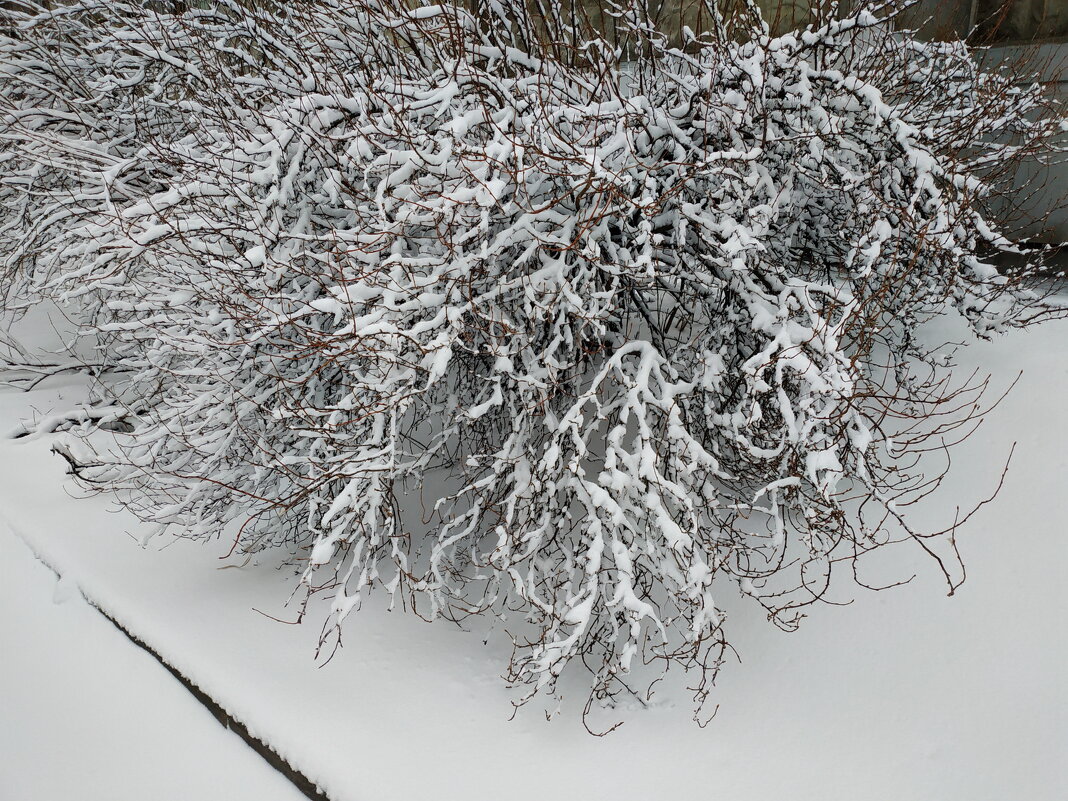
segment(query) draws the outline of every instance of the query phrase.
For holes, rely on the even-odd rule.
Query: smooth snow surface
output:
[[[37,560],[27,546],[0,523],[0,644],[0,798],[4,801],[162,801],[294,801],[305,797],[231,732],[227,731],[176,682],[170,674],[86,603],[69,574],[60,579]]]
[[[295,613],[281,607],[296,576],[267,564],[219,571],[228,543],[205,547],[159,537],[141,549],[137,522],[105,496],[79,500],[60,459],[48,453],[55,436],[0,442],[0,515],[45,558],[335,798],[343,801],[611,799],[618,801],[682,798],[710,801],[755,797],[796,801],[1058,801],[1068,796],[1068,639],[1065,635],[1068,550],[1068,323],[1057,323],[969,348],[961,361],[991,371],[1000,390],[1023,369],[1022,381],[971,440],[953,451],[954,467],[943,487],[912,516],[917,526],[940,527],[993,491],[1013,441],[1017,448],[1000,498],[980,510],[958,537],[970,577],[954,598],[947,598],[935,565],[907,543],[870,560],[868,582],[919,576],[909,586],[879,593],[856,590],[852,606],[816,608],[797,634],[781,634],[745,605],[735,603],[728,625],[743,663],[727,663],[713,698],[720,713],[704,730],[692,724],[687,693],[667,687],[651,709],[597,712],[597,722],[626,721],[609,737],[591,738],[579,722],[583,696],[578,675],[552,723],[534,703],[509,723],[511,697],[498,676],[507,654],[495,641],[369,606],[348,618],[344,648],[325,667],[313,657],[323,609],[302,626],[280,625],[254,610],[291,620]],[[76,601],[52,607],[52,584],[7,537],[2,555],[4,716],[0,798],[85,800],[80,789],[129,769],[129,783],[110,784],[114,799],[213,799],[286,797],[268,768],[257,772],[258,790],[244,765],[256,758],[173,687],[150,692],[143,671],[163,672],[115,633],[116,646],[96,645],[101,621]],[[25,417],[71,407],[76,381],[67,377],[29,394],[0,390],[0,429],[9,430]],[[148,790],[155,773],[176,784]],[[200,724],[173,721],[192,715]]]

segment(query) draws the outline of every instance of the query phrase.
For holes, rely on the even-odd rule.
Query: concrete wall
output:
[[[1022,238],[1044,243],[1068,242],[1068,158],[1062,157],[1053,167],[1036,164],[1021,170],[1015,182],[1018,190],[1014,200],[1018,205],[1013,214],[1025,223],[1019,234]],[[1061,103],[1068,101],[1068,43],[1047,43],[1042,45],[997,47],[977,52],[980,62],[991,67],[1009,64],[1021,75],[1021,81],[1030,82],[1037,79]],[[1063,137],[1068,146],[1068,132]]]

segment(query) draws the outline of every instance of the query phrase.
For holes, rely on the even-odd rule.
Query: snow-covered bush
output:
[[[894,29],[895,2],[816,14],[807,29],[772,37],[755,3],[730,16],[703,6],[708,30],[667,38],[643,4],[607,4],[615,31],[605,40],[567,2],[502,0],[459,5],[383,0],[267,3],[218,0],[157,10],[98,2],[11,15],[14,31],[4,41],[5,259],[46,265],[29,283],[52,298],[88,297],[103,358],[133,375],[115,390],[133,403],[130,432],[111,451],[73,453],[85,483],[115,490],[144,518],[183,536],[208,539],[232,531],[234,553],[285,546],[303,566],[306,589],[334,598],[329,637],[369,591],[380,588],[427,617],[505,616],[517,636],[508,678],[534,695],[577,659],[592,672],[593,698],[618,693],[637,660],[698,669],[697,701],[703,701],[726,644],[719,596],[742,590],[787,629],[866,553],[900,535],[930,550],[952,588],[959,579],[933,533],[913,531],[900,510],[939,482],[916,458],[976,414],[981,383],[955,382],[942,351],[919,336],[924,321],[953,311],[981,337],[1062,312],[1032,288],[1044,254],[1020,251],[986,212],[1019,161],[1060,154],[1061,113],[1037,86],[1017,86],[1017,75],[981,73],[963,43],[925,43]],[[991,260],[1015,253],[1015,270],[1002,275]],[[21,235],[50,207],[62,218]]]
[[[65,6],[51,13],[30,3],[17,4],[36,16],[5,12],[7,35],[0,37],[0,114],[3,148],[0,154],[0,295],[11,309],[46,295],[54,280],[67,289],[84,261],[84,226],[125,206],[168,188],[175,172],[153,155],[151,144],[162,138],[167,142],[191,128],[192,121],[177,105],[191,93],[197,68],[174,57],[164,58],[158,47],[169,35],[164,19],[145,14],[134,4],[97,1]]]

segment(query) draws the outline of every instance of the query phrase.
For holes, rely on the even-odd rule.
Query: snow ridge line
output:
[[[225,728],[237,735],[266,762],[283,776],[311,801],[334,801],[315,782],[291,764],[267,743],[252,733],[242,721],[232,715],[218,702],[177,668],[166,661],[161,654],[120,622],[87,593],[81,583],[76,582],[78,590],[90,607],[107,620],[132,643],[147,653],[163,667]],[[0,513],[0,524],[27,547],[35,558],[59,579],[64,575],[54,564],[40,553],[39,549]]]

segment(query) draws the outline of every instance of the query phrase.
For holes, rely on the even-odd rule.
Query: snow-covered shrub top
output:
[[[108,3],[81,3],[22,16],[2,45],[4,257],[31,292],[85,303],[106,358],[132,376],[119,390],[134,403],[134,429],[116,453],[86,456],[81,478],[124,494],[143,517],[186,536],[210,538],[232,523],[237,552],[285,544],[303,564],[308,590],[332,593],[337,624],[378,586],[428,615],[455,618],[486,612],[526,621],[508,676],[536,693],[577,656],[592,670],[595,694],[614,694],[636,659],[676,661],[711,678],[725,643],[716,596],[743,588],[783,627],[824,593],[832,576],[898,531],[932,549],[897,510],[932,483],[914,463],[926,440],[962,422],[941,412],[971,405],[976,387],[956,386],[914,335],[927,318],[956,309],[982,337],[1059,311],[1025,286],[1042,254],[1004,278],[989,258],[1016,248],[983,212],[1020,159],[1056,152],[1060,121],[1039,89],[979,71],[963,44],[925,44],[892,30],[892,7],[817,20],[805,30],[772,39],[754,7],[673,49],[636,5],[618,8],[617,51],[558,7],[501,0],[475,7],[364,0],[255,4],[223,0],[171,15]],[[936,555],[952,588],[954,567]]]

